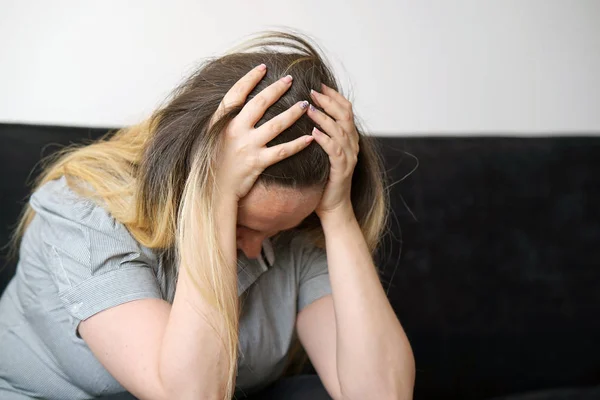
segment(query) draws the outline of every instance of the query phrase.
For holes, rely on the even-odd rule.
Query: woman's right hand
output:
[[[227,196],[234,196],[238,201],[248,193],[261,173],[269,166],[297,153],[307,147],[313,140],[312,135],[306,135],[289,142],[266,148],[266,144],[290,126],[304,114],[309,105],[307,101],[300,102],[257,128],[253,127],[261,119],[265,111],[283,95],[290,87],[292,83],[292,77],[288,75],[280,79],[263,90],[247,103],[240,112],[225,128],[222,147],[218,157],[217,180],[221,194]],[[254,68],[238,81],[226,94],[211,121],[215,121],[227,111],[229,107],[238,106],[246,101],[247,97],[266,74],[266,66],[262,64]]]

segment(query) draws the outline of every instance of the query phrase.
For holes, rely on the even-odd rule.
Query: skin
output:
[[[296,227],[307,217],[314,212],[321,198],[323,188],[313,187],[302,190],[282,187],[266,187],[262,185],[255,185],[247,195],[238,204],[238,222],[236,232],[236,240],[237,248],[243,251],[246,256],[251,259],[257,258],[260,254],[264,240],[273,236],[280,232]]]

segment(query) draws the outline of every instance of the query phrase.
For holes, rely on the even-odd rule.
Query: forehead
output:
[[[239,203],[238,218],[238,222],[251,228],[257,230],[281,230],[288,229],[298,224],[315,210],[321,196],[321,190],[317,188],[296,189],[273,186],[256,185]]]

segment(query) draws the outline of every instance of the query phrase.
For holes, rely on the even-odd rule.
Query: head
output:
[[[313,213],[321,198],[322,190],[321,186],[316,186],[302,190],[281,186],[258,184],[239,202],[238,219],[236,234],[237,247],[250,259],[257,258],[261,253],[263,241],[276,235],[281,232],[290,230],[299,227],[305,219]]]
[[[95,195],[115,218],[126,226],[137,241],[146,246],[174,256],[169,264],[173,273],[182,267],[190,274],[203,298],[217,309],[228,327],[223,343],[229,357],[230,380],[227,384],[227,399],[233,396],[237,351],[238,313],[237,266],[229,264],[220,250],[213,212],[219,183],[215,179],[215,164],[224,128],[240,111],[242,106],[232,108],[217,120],[210,122],[222,99],[231,86],[252,68],[262,63],[267,64],[268,72],[247,100],[284,75],[291,74],[294,78],[291,88],[267,110],[257,126],[261,125],[300,101],[310,99],[310,89],[320,90],[322,83],[339,91],[334,75],[316,47],[297,35],[280,32],[270,32],[257,37],[226,55],[207,61],[173,93],[172,98],[146,121],[119,131],[110,137],[88,146],[64,151],[39,179],[38,185],[66,174],[73,182],[84,181],[83,187],[92,187]],[[330,167],[328,157],[316,142],[303,151],[267,168],[259,177],[250,193],[239,203],[237,237],[238,246],[250,259],[259,255],[263,239],[291,229],[310,236],[317,246],[324,246],[324,237],[315,210],[328,177]],[[352,182],[352,201],[354,210],[368,244],[373,251],[384,228],[387,206],[380,160],[371,140],[361,134],[359,155]],[[311,132],[315,124],[305,115],[270,142],[269,146],[289,141]],[[17,233],[22,233],[34,214],[28,207]]]
[[[300,36],[281,32],[270,32],[259,36],[221,57],[209,60],[176,90],[171,101],[155,113],[150,122],[152,134],[146,146],[141,163],[137,200],[139,207],[138,222],[140,227],[147,226],[147,240],[152,247],[170,247],[174,242],[174,234],[179,226],[177,211],[181,211],[186,186],[193,185],[194,189],[202,191],[206,201],[218,183],[213,181],[214,165],[222,130],[239,112],[243,106],[233,108],[211,126],[209,122],[224,96],[234,83],[255,66],[264,63],[268,66],[267,74],[246,100],[251,99],[262,90],[283,76],[290,74],[295,78],[291,88],[265,112],[257,127],[281,113],[299,101],[309,99],[311,89],[320,90],[322,83],[339,91],[339,86],[330,68],[316,47]],[[271,195],[294,197],[289,194],[295,192],[301,198],[314,203],[315,192],[322,191],[327,181],[330,167],[327,155],[315,141],[301,152],[267,168],[259,177],[256,183],[257,188],[264,187]],[[371,249],[375,247],[384,224],[386,204],[382,181],[383,173],[378,155],[370,139],[361,134],[360,151],[353,179],[352,203]],[[269,146],[289,141],[310,133],[315,124],[304,114],[300,119],[270,142]],[[317,245],[323,245],[324,241],[317,217],[303,208],[301,214],[291,213],[303,218],[296,227],[311,236]],[[247,206],[255,197],[250,195],[244,202]],[[257,253],[241,246],[245,253]],[[267,228],[286,228],[289,224]],[[279,230],[261,231],[265,235]],[[240,233],[243,238],[247,236],[243,228]],[[198,176],[198,181],[193,181],[192,176]]]

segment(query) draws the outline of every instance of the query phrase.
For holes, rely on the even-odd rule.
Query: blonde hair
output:
[[[292,88],[267,111],[257,126],[272,118],[300,100],[309,99],[311,89],[320,90],[321,82],[337,90],[338,85],[330,69],[315,46],[297,34],[277,31],[270,31],[259,35],[225,56],[207,61],[173,93],[171,100],[140,124],[118,130],[89,145],[67,148],[53,157],[37,181],[34,190],[48,182],[65,176],[72,188],[85,196],[93,198],[110,212],[115,219],[124,225],[140,244],[165,254],[170,272],[176,276],[178,268],[185,268],[203,298],[219,312],[226,326],[222,341],[229,363],[224,397],[229,400],[234,394],[238,345],[238,323],[237,266],[227,262],[220,249],[213,212],[218,188],[214,173],[222,129],[241,111],[242,105],[230,110],[213,124],[209,123],[221,100],[232,85],[256,64],[265,63],[268,67],[267,75],[249,96],[248,100],[280,77],[288,73],[294,76]],[[352,201],[358,221],[371,251],[375,250],[386,223],[387,201],[380,158],[371,139],[361,134],[359,155],[352,182]],[[300,153],[266,169],[257,181],[265,184],[301,188],[325,184],[328,178],[329,162],[327,154],[314,142]],[[304,116],[281,134],[268,145],[289,141],[310,132],[315,123]],[[297,229],[310,235],[317,246],[324,247],[324,237],[317,215],[312,215]],[[34,215],[34,211],[27,205],[14,236],[15,247]],[[202,243],[205,251],[201,251],[197,243]]]

